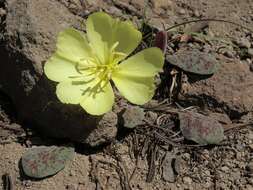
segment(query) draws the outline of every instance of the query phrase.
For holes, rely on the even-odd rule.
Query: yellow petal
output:
[[[111,110],[114,102],[114,94],[111,86],[109,82],[103,89],[102,91],[95,94],[89,95],[88,94],[83,97],[80,104],[82,106],[84,110],[90,114],[95,115],[101,115]]]
[[[91,56],[91,48],[88,43],[84,33],[80,31],[76,30],[72,28],[69,28],[59,33],[57,40],[57,45],[56,43],[57,49],[57,53],[62,56],[70,60],[76,62],[81,60],[79,59],[84,59]]]
[[[120,52],[126,54],[126,56],[127,56],[135,50],[141,41],[142,37],[142,34],[135,28],[133,24],[132,24],[128,21],[123,21],[125,22],[119,21],[116,26],[113,35],[113,42],[119,42],[119,45],[115,48],[116,52]]]
[[[99,59],[102,63],[105,63],[108,58],[109,51],[108,51],[110,46],[112,42],[112,31],[113,19],[108,15],[104,13],[100,12],[96,13],[94,13],[89,16],[86,23],[86,27],[88,39],[94,51],[97,55]]]
[[[74,80],[69,77],[71,76],[80,76],[75,67],[75,63],[57,54],[55,54],[45,63],[44,70],[45,74],[49,79],[58,82],[67,81],[71,81]]]
[[[124,61],[119,65],[119,70],[118,72],[123,75],[127,74],[125,75],[131,74],[131,76],[147,77],[151,77],[158,73],[160,70],[161,72],[163,67],[164,61],[164,56],[161,50],[158,48],[152,47],[154,48],[149,48],[142,51],[136,54]]]
[[[83,85],[75,85],[71,82],[62,82],[57,85],[56,92],[58,98],[62,103],[71,104],[79,104],[81,100],[83,92]]]
[[[87,35],[92,47],[96,52],[100,60],[103,62],[108,59],[108,55],[110,48],[112,48],[115,43],[119,43],[115,50],[124,54],[128,55],[137,47],[141,40],[142,36],[139,31],[135,29],[133,25],[126,21],[125,22],[114,19],[106,13],[101,12],[97,12],[90,15],[87,20]]]
[[[117,73],[113,75],[112,79],[117,88],[123,97],[124,97],[130,102],[134,104],[142,105],[146,103],[151,100],[154,94],[155,89],[154,82],[154,77],[141,77],[122,74]]]

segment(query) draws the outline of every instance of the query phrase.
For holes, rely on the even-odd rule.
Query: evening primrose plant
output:
[[[136,54],[128,58],[127,57],[134,51],[141,41],[143,35],[128,21],[122,21],[113,18],[107,14],[102,12],[98,12],[90,15],[87,20],[86,25],[87,34],[72,28],[67,29],[59,33],[56,46],[56,51],[45,64],[44,69],[46,76],[53,81],[59,82],[56,88],[56,95],[61,102],[69,104],[80,104],[83,109],[90,114],[95,115],[101,115],[111,110],[114,102],[114,93],[110,82],[112,81],[122,96],[126,98],[131,103],[139,105],[145,104],[153,97],[155,89],[154,78],[157,73],[162,70],[164,59],[164,55],[160,49],[154,47],[143,50]]]

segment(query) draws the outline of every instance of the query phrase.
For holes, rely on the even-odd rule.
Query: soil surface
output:
[[[119,126],[118,131],[113,129],[107,133],[117,133],[116,138],[110,136],[110,141],[99,146],[74,143],[76,152],[73,161],[69,162],[63,170],[51,177],[40,180],[34,180],[25,176],[20,167],[20,159],[23,153],[31,147],[42,145],[62,145],[70,143],[68,140],[62,139],[47,138],[35,130],[31,130],[31,124],[20,122],[16,108],[8,94],[4,93],[0,82],[0,177],[0,189],[37,190],[149,190],[187,190],[204,189],[217,190],[249,190],[253,189],[253,32],[253,0],[247,0],[136,0],[93,0],[88,1],[76,0],[57,0],[62,4],[73,14],[82,19],[86,19],[90,13],[101,10],[115,16],[134,21],[141,28],[140,24],[144,22],[156,32],[183,22],[204,18],[210,18],[229,21],[234,23],[213,21],[183,25],[168,32],[168,44],[166,55],[172,55],[177,52],[188,50],[195,50],[215,55],[221,66],[215,74],[204,78],[184,72],[177,68],[178,76],[175,87],[171,91],[172,78],[162,74],[159,87],[153,101],[144,106],[145,116],[144,122],[134,129],[126,129]],[[184,108],[207,115],[218,121],[223,125],[225,136],[224,140],[219,145],[201,146],[185,140],[177,127],[178,118],[176,113]],[[129,105],[119,98],[118,102],[114,109],[115,113]],[[0,2],[0,23],[4,25],[5,6]],[[161,126],[165,126],[172,130],[164,131]],[[147,45],[145,38],[142,44]],[[106,137],[102,141],[103,143],[107,141]],[[43,15],[44,19],[49,15]],[[4,36],[0,34],[0,40]],[[170,75],[170,67],[167,74]]]

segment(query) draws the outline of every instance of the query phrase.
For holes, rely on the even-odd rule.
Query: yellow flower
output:
[[[114,19],[106,13],[100,12],[91,14],[88,18],[86,25],[87,35],[80,31],[73,29],[67,29],[59,34],[56,45],[57,47],[56,51],[46,63],[44,69],[46,76],[50,79],[59,83],[56,89],[57,96],[61,102],[71,104],[80,104],[83,108],[87,112],[93,115],[101,115],[111,110],[114,102],[114,93],[110,81],[112,80],[121,94],[131,103],[141,105],[147,102],[153,97],[155,89],[154,82],[154,76],[162,69],[164,61],[164,56],[160,49],[156,48],[148,48],[125,60],[124,60],[138,45],[141,41],[142,35],[130,22]]]

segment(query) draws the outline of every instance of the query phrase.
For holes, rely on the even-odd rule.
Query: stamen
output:
[[[85,58],[81,59],[76,63],[75,68],[78,73],[82,75],[80,76],[71,76],[68,78],[75,79],[79,79],[81,80],[72,81],[74,85],[75,84],[80,85],[90,83],[89,87],[84,90],[82,90],[82,94],[85,95],[92,96],[94,97],[99,93],[103,92],[106,86],[107,86],[111,79],[112,73],[117,69],[117,65],[122,58],[122,56],[126,57],[127,55],[124,53],[115,51],[117,47],[119,44],[119,42],[115,42],[109,49],[106,43],[104,45],[104,59],[106,60],[99,60],[102,58],[99,58],[94,52],[94,56],[86,59]]]
[[[113,52],[114,55],[126,56],[128,55],[122,52]]]
[[[118,41],[114,43],[110,49],[110,53],[114,52],[114,51],[118,45],[120,43]]]

